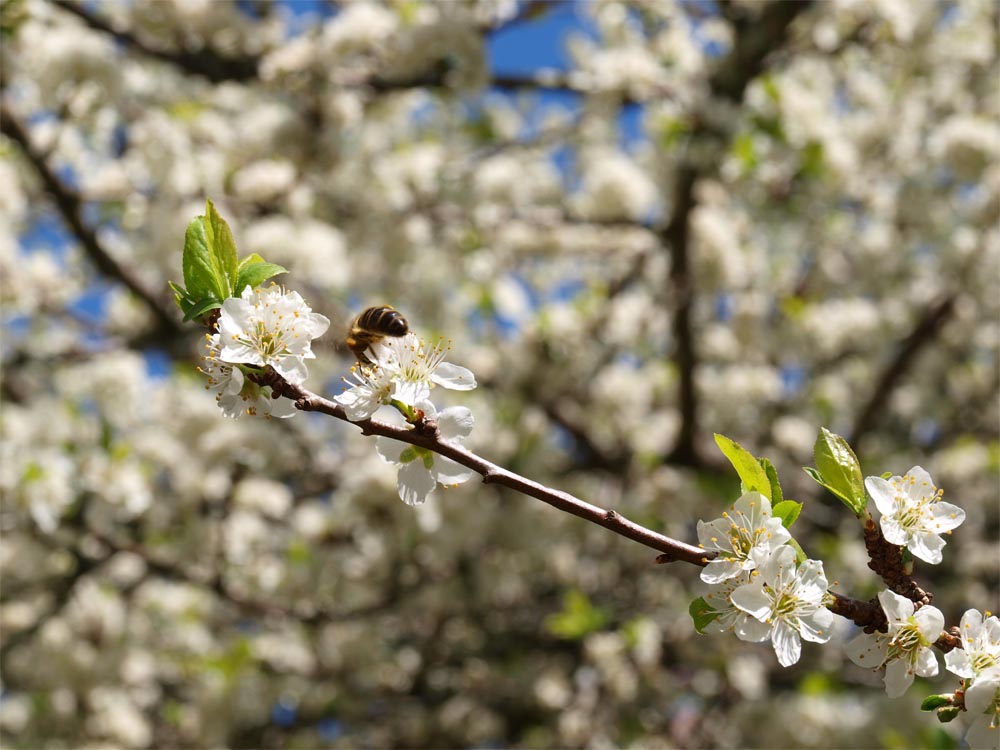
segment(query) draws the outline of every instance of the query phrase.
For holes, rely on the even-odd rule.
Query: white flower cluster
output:
[[[718,615],[706,629],[712,632],[733,631],[741,640],[759,642],[770,638],[780,664],[788,666],[798,662],[801,652],[801,639],[821,643],[829,641],[833,614],[822,605],[828,584],[821,561],[807,560],[796,566],[796,552],[788,543],[792,538],[780,519],[772,516],[770,500],[758,492],[747,492],[720,519],[698,523],[699,547],[719,553],[700,574],[703,581],[715,585],[704,598]]]
[[[411,422],[420,411],[424,418],[436,421],[442,440],[456,445],[471,433],[475,420],[467,407],[449,407],[439,413],[429,398],[431,390],[436,384],[449,389],[462,391],[474,389],[477,384],[473,373],[466,368],[443,361],[448,347],[442,342],[429,344],[411,332],[401,337],[387,337],[368,348],[369,365],[358,363],[352,370],[353,382],[345,380],[351,387],[333,399],[343,406],[350,421],[368,420],[383,406],[393,406]],[[380,437],[377,442],[377,450],[383,459],[398,466],[398,489],[401,500],[412,506],[422,504],[438,483],[450,486],[466,481],[473,476],[473,472],[448,459],[427,449]]]
[[[701,579],[713,587],[703,598],[709,607],[703,614],[715,617],[705,627],[706,632],[733,632],[744,641],[770,640],[781,664],[787,667],[799,661],[802,639],[823,644],[829,640],[834,614],[823,606],[828,583],[820,561],[806,560],[798,564],[789,532],[772,512],[769,499],[758,492],[747,492],[720,519],[698,523],[699,547],[717,554],[701,572]],[[886,589],[877,596],[888,621],[887,632],[863,633],[846,644],[846,653],[853,663],[877,670],[884,668],[886,693],[892,698],[903,695],[917,677],[937,676],[939,668],[932,647],[944,631],[944,615],[931,604],[917,608],[912,600]],[[965,511],[941,501],[942,494],[924,469],[916,465],[904,477],[868,477],[865,485],[881,515],[880,526],[888,543],[906,547],[914,556],[931,563],[941,562],[942,535],[964,522]],[[1000,619],[970,608],[961,619],[962,647],[945,655],[946,668],[964,679],[965,707],[976,717],[967,737],[971,747],[992,747],[1000,721]]]
[[[885,684],[889,697],[901,696],[913,684],[914,676],[929,677],[938,674],[938,664],[931,646],[941,635],[944,624],[943,615],[936,607],[926,605],[915,611],[913,602],[890,591],[883,591],[878,597],[889,622],[888,633],[861,634],[847,645],[847,652],[853,662],[862,666],[886,669]],[[971,747],[996,747],[997,730],[1000,725],[1000,619],[986,611],[985,616],[976,609],[969,609],[963,615],[960,625],[962,646],[945,654],[946,669],[964,679],[964,704],[973,719],[965,739]]]
[[[287,292],[273,284],[263,288],[246,288],[240,298],[229,298],[223,303],[218,323],[218,333],[206,336],[207,350],[202,371],[208,378],[207,388],[216,392],[219,405],[225,415],[234,419],[243,415],[285,418],[293,416],[295,412],[292,402],[283,398],[273,399],[271,389],[246,377],[241,365],[262,368],[270,366],[291,384],[303,384],[308,374],[304,360],[315,357],[311,349],[311,341],[324,333],[331,322],[324,316],[313,312],[297,292]]]

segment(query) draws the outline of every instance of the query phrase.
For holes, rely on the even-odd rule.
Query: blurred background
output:
[[[1000,252],[997,6],[992,0],[798,2],[459,0],[447,2],[7,1],[1,6],[0,293],[3,320],[0,729],[5,747],[242,748],[960,747],[964,718],[945,726],[918,710],[922,696],[958,686],[952,675],[918,683],[903,699],[887,701],[879,676],[852,666],[840,651],[854,627],[842,622],[830,645],[807,644],[797,666],[782,670],[769,646],[695,634],[686,607],[706,589],[691,566],[654,566],[652,551],[508,490],[469,482],[410,509],[397,498],[395,471],[352,426],[313,414],[273,421],[223,418],[197,369],[202,330],[181,321],[165,282],[180,281],[184,228],[210,197],[233,228],[241,254],[257,252],[291,270],[281,281],[335,321],[306,386],[335,396],[352,358],[334,345],[354,314],[373,303],[397,306],[420,335],[452,338],[451,360],[475,371],[477,391],[435,394],[438,405],[467,404],[477,419],[469,446],[495,462],[686,541],[738,496],[738,481],[714,448],[712,432],[724,433],[777,465],[786,497],[806,503],[795,535],[841,592],[864,599],[877,593],[856,521],[802,472],[822,425],[850,438],[868,475],[923,465],[969,519],[948,538],[943,564],[915,572],[953,625],[967,608],[998,610]]]

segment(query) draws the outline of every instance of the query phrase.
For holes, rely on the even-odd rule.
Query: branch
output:
[[[921,350],[933,340],[945,322],[952,314],[957,296],[953,293],[936,303],[931,305],[909,335],[901,344],[895,356],[882,373],[869,399],[858,412],[848,440],[856,446],[862,437],[871,429],[892,393],[916,359]]]
[[[32,146],[28,132],[14,115],[0,102],[0,132],[17,143],[40,177],[47,192],[51,195],[62,218],[80,243],[84,251],[101,273],[120,282],[147,305],[155,318],[160,331],[171,336],[180,334],[181,329],[177,321],[158,296],[151,291],[127,268],[114,259],[102,246],[94,230],[87,226],[83,219],[83,198],[63,183],[49,166],[44,156]]]
[[[712,556],[697,547],[665,536],[631,521],[612,509],[605,509],[582,500],[567,493],[552,489],[501,467],[456,444],[445,442],[439,435],[436,424],[426,419],[409,429],[372,419],[350,422],[343,407],[301,387],[290,384],[270,370],[265,377],[266,384],[271,386],[276,394],[293,399],[298,409],[309,412],[320,412],[350,423],[361,429],[362,434],[388,437],[427,449],[451,459],[481,475],[485,484],[498,484],[535,498],[563,511],[601,526],[662,553],[660,557],[704,566]]]
[[[88,12],[85,7],[69,0],[51,0],[56,6],[80,19],[90,28],[108,34],[126,47],[156,59],[176,66],[185,72],[203,77],[215,84],[228,81],[243,82],[255,79],[258,73],[258,59],[253,57],[226,57],[207,47],[195,51],[162,49],[150,46],[139,39],[129,31],[115,27],[112,23],[95,14]]]
[[[704,464],[698,450],[698,398],[695,379],[697,361],[691,315],[694,303],[694,283],[689,271],[690,241],[690,217],[696,205],[694,190],[699,177],[716,172],[725,150],[721,142],[713,148],[693,150],[710,154],[707,158],[701,155],[698,161],[688,156],[679,166],[673,182],[673,205],[670,218],[660,235],[671,255],[670,292],[676,303],[672,331],[674,342],[673,360],[678,372],[678,399],[681,416],[681,425],[676,445],[667,458],[669,462],[695,467]],[[735,34],[733,49],[708,81],[713,96],[736,103],[741,100],[747,86],[763,69],[766,56],[785,45],[791,23],[812,4],[808,1],[770,2],[752,23],[732,17]],[[722,135],[715,124],[705,118],[695,117],[691,141],[720,141]],[[733,9],[727,6],[723,10],[729,14]]]

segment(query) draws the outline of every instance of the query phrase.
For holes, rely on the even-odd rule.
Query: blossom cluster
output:
[[[381,410],[387,419],[398,420],[401,413],[410,427],[418,420],[430,420],[435,423],[442,442],[457,445],[471,433],[475,421],[470,410],[463,406],[447,407],[439,413],[429,397],[431,389],[438,385],[451,390],[468,391],[477,386],[473,373],[466,368],[444,361],[448,346],[442,342],[429,343],[409,332],[401,337],[387,337],[371,345],[367,351],[368,364],[360,362],[352,368],[351,380],[344,378],[349,387],[335,398],[351,421],[367,420]],[[397,484],[400,497],[407,505],[421,505],[438,483],[450,486],[469,480],[474,474],[450,459],[423,448],[380,436],[377,442],[378,453],[386,461],[399,467]]]
[[[304,360],[316,357],[311,348],[311,341],[320,336],[328,329],[330,322],[325,316],[313,312],[298,292],[287,292],[275,284],[265,287],[245,288],[240,297],[230,297],[223,302],[217,325],[219,332],[207,335],[202,371],[208,377],[207,388],[216,392],[217,403],[226,416],[236,418],[244,415],[285,418],[293,416],[296,410],[288,398],[274,398],[271,388],[246,377],[248,371],[259,371],[268,366],[292,384],[300,385],[309,374]]]
[[[787,667],[799,661],[802,639],[819,643],[829,642],[834,613],[825,608],[828,584],[821,561],[807,559],[794,542],[783,518],[773,514],[770,499],[759,491],[748,491],[719,519],[698,523],[699,546],[714,555],[703,568],[701,579],[712,586],[697,611],[704,632],[733,632],[743,641],[771,641],[780,664]],[[937,676],[939,665],[932,648],[945,631],[943,612],[928,603],[919,604],[887,588],[877,596],[887,622],[886,632],[862,633],[846,644],[845,653],[857,665],[885,672],[885,689],[891,699],[903,695],[918,677]],[[885,542],[905,548],[905,554],[935,564],[942,561],[943,538],[966,519],[963,509],[942,501],[943,494],[923,468],[917,465],[903,476],[868,477],[863,484],[880,514],[879,525]],[[961,646],[945,654],[946,668],[963,679],[963,706],[975,717],[966,738],[972,747],[993,747],[1000,724],[1000,620],[971,608],[961,619]],[[733,461],[743,480],[754,473],[744,464]],[[953,706],[959,700],[953,696],[939,696],[942,705]]]
[[[747,492],[720,518],[698,524],[699,546],[718,555],[702,570],[701,579],[714,586],[705,597],[716,616],[705,630],[713,632],[733,631],[741,640],[757,642],[769,639],[782,666],[790,666],[800,659],[802,639],[823,644],[830,639],[833,614],[822,606],[828,584],[821,561],[807,560],[796,566],[796,551],[789,543],[791,536],[780,518],[772,516],[770,500],[759,492]]]

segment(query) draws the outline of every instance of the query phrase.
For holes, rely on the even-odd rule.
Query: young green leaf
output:
[[[771,484],[765,470],[753,455],[736,442],[720,434],[715,434],[715,440],[721,451],[729,460],[737,472],[746,491],[756,491],[771,499]]]
[[[546,629],[552,634],[565,639],[574,640],[582,638],[589,633],[600,629],[607,623],[609,616],[604,610],[594,607],[585,593],[574,589],[565,593],[563,611],[549,616],[545,621]]]
[[[925,711],[931,711],[944,706],[953,705],[954,701],[954,696],[950,694],[938,694],[925,697],[920,706],[920,710]]]
[[[184,282],[188,293],[192,299],[199,299],[211,295],[220,296],[220,288],[216,278],[209,246],[210,241],[205,228],[204,216],[198,216],[191,220],[186,230],[182,261]]]
[[[237,250],[230,227],[216,210],[212,202],[209,198],[206,202],[206,226],[210,239],[209,247],[217,277],[224,281],[226,287],[223,299],[232,295],[238,272]]]
[[[790,528],[800,514],[803,504],[790,500],[777,502],[772,508],[772,516],[782,519],[782,524],[786,529]]]
[[[233,296],[240,296],[246,287],[254,288],[276,275],[283,273],[287,273],[287,269],[279,265],[262,261],[240,265],[233,291]]]
[[[773,505],[779,504],[783,501],[783,497],[776,469],[769,459],[763,457],[759,459],[760,466],[764,469],[770,485],[771,493],[770,497]]]
[[[704,628],[718,617],[719,613],[712,608],[701,596],[693,601],[689,607],[689,613],[691,617],[696,631],[700,634],[705,634]]]
[[[206,297],[199,302],[190,306],[184,310],[184,315],[183,320],[186,322],[190,320],[198,318],[210,310],[222,307],[222,303],[213,297]]]
[[[814,446],[814,458],[816,467],[822,478],[821,483],[837,496],[859,517],[865,513],[866,501],[864,482],[859,461],[845,439],[823,427]]]

